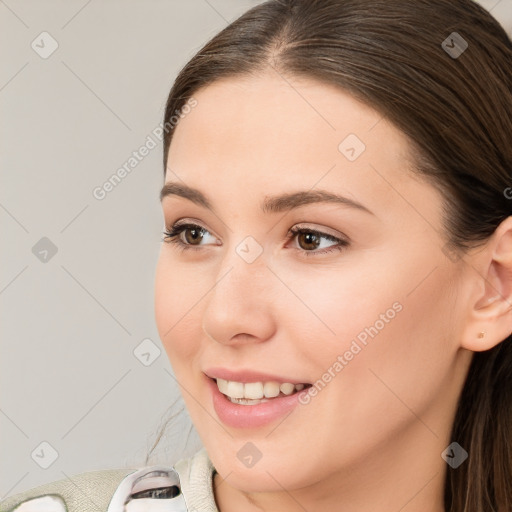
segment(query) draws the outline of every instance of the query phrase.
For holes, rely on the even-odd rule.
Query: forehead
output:
[[[226,194],[249,195],[271,190],[276,192],[299,188],[331,188],[360,199],[367,204],[371,202],[383,211],[392,206],[396,208],[398,188],[413,202],[428,184],[418,182],[414,174],[410,172],[409,145],[406,136],[375,110],[357,100],[341,89],[308,78],[284,77],[272,72],[256,77],[233,77],[219,80],[194,93],[198,105],[181,119],[177,125],[169,151],[167,181],[175,181],[176,176],[195,187],[206,186],[224,190]]]
[[[174,141],[190,134],[188,128],[193,123],[194,136],[207,143],[214,143],[219,152],[234,154],[239,149],[241,153],[250,150],[272,149],[275,154],[282,153],[288,155],[303,153],[315,146],[338,151],[338,142],[351,132],[362,138],[383,118],[380,114],[343,91],[330,85],[302,77],[284,77],[273,72],[256,77],[248,76],[224,78],[199,90],[194,96],[199,104],[180,121],[174,135]],[[388,135],[399,138],[398,130]]]

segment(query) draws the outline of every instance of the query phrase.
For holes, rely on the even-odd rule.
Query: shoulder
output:
[[[113,470],[105,470],[91,471],[77,474],[70,477],[48,483],[14,495],[0,501],[0,512],[10,512],[17,509],[21,512],[25,509],[30,512],[35,512],[39,510],[76,512],[74,511],[99,510],[107,510],[108,503],[122,480],[128,475],[134,473],[137,469],[115,469]],[[24,503],[28,504],[22,510],[21,506]],[[34,501],[37,497],[42,499],[38,502]]]
[[[104,470],[86,472],[36,487],[27,491],[6,498],[0,502],[0,512],[135,512],[153,510],[171,510],[175,511],[202,510],[209,512],[218,512],[215,503],[212,484],[214,468],[204,448],[191,457],[181,459],[173,466],[156,465],[140,468]]]

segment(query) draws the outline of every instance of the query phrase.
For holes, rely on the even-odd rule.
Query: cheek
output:
[[[198,349],[198,343],[203,337],[201,318],[199,314],[201,300],[208,291],[201,284],[202,280],[197,276],[197,272],[177,271],[177,266],[170,257],[166,257],[165,250],[163,250],[157,264],[155,278],[155,319],[160,338],[168,355],[171,364],[176,371],[180,363],[184,361],[193,361]]]
[[[411,411],[421,417],[448,393],[456,351],[456,339],[450,336],[454,299],[450,289],[448,272],[440,267],[415,289],[413,276],[426,276],[433,265],[425,265],[424,272],[411,268],[402,268],[400,279],[384,280],[375,273],[373,277],[374,287],[366,290],[358,289],[346,279],[344,289],[349,295],[339,291],[343,283],[333,284],[331,297],[336,304],[325,303],[324,313],[336,335],[325,339],[321,351],[311,352],[310,357],[319,371],[317,407],[336,412],[330,428],[341,429],[356,445],[364,429],[366,438],[378,439],[416,420]],[[432,428],[437,429],[443,420],[441,417],[431,417]],[[370,422],[375,417],[381,418],[378,422]]]
[[[385,332],[403,311],[403,307],[400,302],[402,295],[396,283],[383,282],[381,266],[359,261],[331,267],[300,269],[283,267],[276,270],[282,281],[289,284],[291,290],[282,289],[279,299],[279,308],[275,304],[274,311],[278,324],[286,333],[282,337],[292,339],[294,343],[293,349],[308,353],[309,367],[317,373],[323,373],[337,360],[337,356],[346,353],[349,360],[355,359],[354,354],[362,351],[375,336]]]
[[[403,310],[390,324],[383,333],[383,340],[376,343],[371,355],[371,367],[378,376],[408,404],[414,405],[419,411],[428,407],[429,402],[442,392],[441,388],[450,377],[453,363],[457,355],[457,339],[454,323],[456,302],[452,292],[449,272],[438,267],[418,287],[404,285],[402,296],[400,300],[403,305]],[[421,275],[426,276],[428,272],[426,267]]]
[[[450,270],[434,264],[424,257],[415,259],[415,265],[404,263],[397,272],[396,263],[386,270],[381,257],[379,265],[352,265],[315,273],[286,275],[286,270],[282,268],[283,281],[293,283],[293,291],[300,297],[300,301],[290,296],[281,300],[282,308],[278,312],[280,325],[288,329],[290,336],[306,357],[309,371],[323,382],[334,382],[329,386],[334,400],[342,398],[348,402],[363,399],[365,403],[375,404],[378,396],[381,404],[396,399],[382,381],[413,404],[424,407],[419,401],[435,392],[450,370],[450,365],[455,357],[456,341],[450,332],[455,299],[450,291]]]

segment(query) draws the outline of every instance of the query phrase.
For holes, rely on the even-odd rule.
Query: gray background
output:
[[[170,404],[180,395],[155,327],[153,303],[154,271],[164,224],[157,195],[163,182],[160,145],[151,151],[102,201],[93,197],[93,189],[103,184],[144,143],[160,123],[167,94],[178,69],[213,35],[259,0],[120,1],[78,0],[0,0],[0,49],[3,65],[0,73],[1,163],[0,214],[3,256],[0,271],[1,343],[0,374],[0,498],[84,471],[108,468],[141,466]],[[195,452],[201,445],[186,413],[181,414],[150,463],[172,463]],[[512,32],[512,0],[481,0],[483,4]],[[48,57],[54,43],[59,47]]]

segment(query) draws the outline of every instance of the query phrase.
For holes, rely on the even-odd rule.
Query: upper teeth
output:
[[[220,392],[232,398],[262,399],[263,397],[268,398],[277,397],[281,391],[285,395],[291,395],[295,390],[299,391],[304,388],[304,384],[280,383],[274,381],[266,382],[258,382],[244,383],[226,380],[218,378],[216,381]]]

